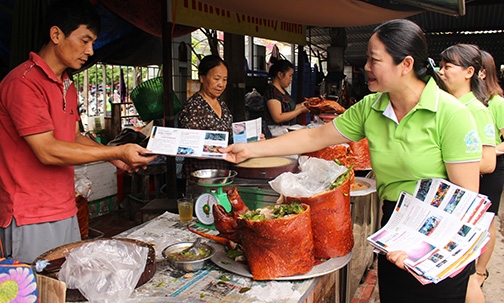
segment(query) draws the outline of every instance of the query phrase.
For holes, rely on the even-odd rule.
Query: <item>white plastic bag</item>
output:
[[[133,291],[139,279],[145,268],[148,254],[148,248],[123,241],[112,239],[110,240],[100,240],[87,243],[70,251],[58,274],[58,279],[65,282],[70,289],[78,289],[89,302],[125,302]]]
[[[335,161],[331,161],[313,157],[301,156],[298,158],[300,173],[296,173],[286,172],[281,174],[271,181],[269,183],[273,190],[284,196],[301,198],[299,197],[310,197],[327,191],[332,182],[336,180],[338,176],[346,172],[348,168],[342,165],[338,165]]]
[[[75,194],[76,196],[80,195],[87,199],[91,194],[92,184],[91,180],[87,177],[87,171],[86,166],[74,166],[74,176]]]

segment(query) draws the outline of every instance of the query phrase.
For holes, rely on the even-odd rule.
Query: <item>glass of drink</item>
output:
[[[183,197],[185,198],[181,198],[177,199],[178,211],[179,212],[180,222],[183,224],[188,224],[192,221],[193,217],[194,200],[189,198]]]

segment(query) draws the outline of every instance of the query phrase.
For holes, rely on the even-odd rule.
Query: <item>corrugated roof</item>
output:
[[[475,44],[492,54],[498,64],[504,64],[504,0],[477,0],[466,3],[466,15],[459,17],[455,17],[432,12],[425,12],[408,18],[421,26],[427,35],[430,56],[438,63],[440,52],[449,46],[458,43],[466,43]],[[367,44],[372,31],[376,25],[346,28],[347,42],[347,47],[345,51],[345,59],[348,64],[360,66],[365,65]],[[312,49],[320,52],[325,59],[325,51],[330,45],[330,27],[314,27],[308,29],[307,38],[308,44],[313,45]]]

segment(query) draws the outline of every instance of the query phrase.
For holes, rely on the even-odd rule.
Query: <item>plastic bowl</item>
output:
[[[223,184],[231,182],[237,174],[237,172],[233,170],[221,169],[205,169],[196,171],[191,174],[193,177],[197,179],[197,183],[202,184]]]
[[[173,260],[172,258],[168,258],[168,254],[175,252],[180,252],[185,249],[190,247],[194,243],[190,242],[178,242],[180,243],[173,244],[165,248],[162,252],[163,257],[167,260],[173,268],[186,272],[192,272],[200,270],[203,266],[206,260],[210,259],[215,253],[215,249],[210,245],[204,243],[200,243],[199,247],[205,247],[210,250],[210,254],[200,259],[183,261],[184,260]]]

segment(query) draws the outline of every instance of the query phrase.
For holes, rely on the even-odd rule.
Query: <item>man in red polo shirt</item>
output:
[[[135,144],[129,144],[111,147],[100,145],[79,132],[77,103],[77,91],[66,71],[68,68],[79,69],[93,53],[93,43],[96,39],[100,28],[100,17],[89,0],[68,0],[55,3],[48,8],[46,23],[47,40],[38,53],[29,53],[29,59],[12,70],[0,83],[0,173],[0,236],[6,255],[21,261],[30,263],[41,253],[58,246],[80,240],[74,189],[74,172],[72,166],[97,161],[109,161],[121,169],[132,171],[146,166],[156,156],[142,156],[147,150]]]

